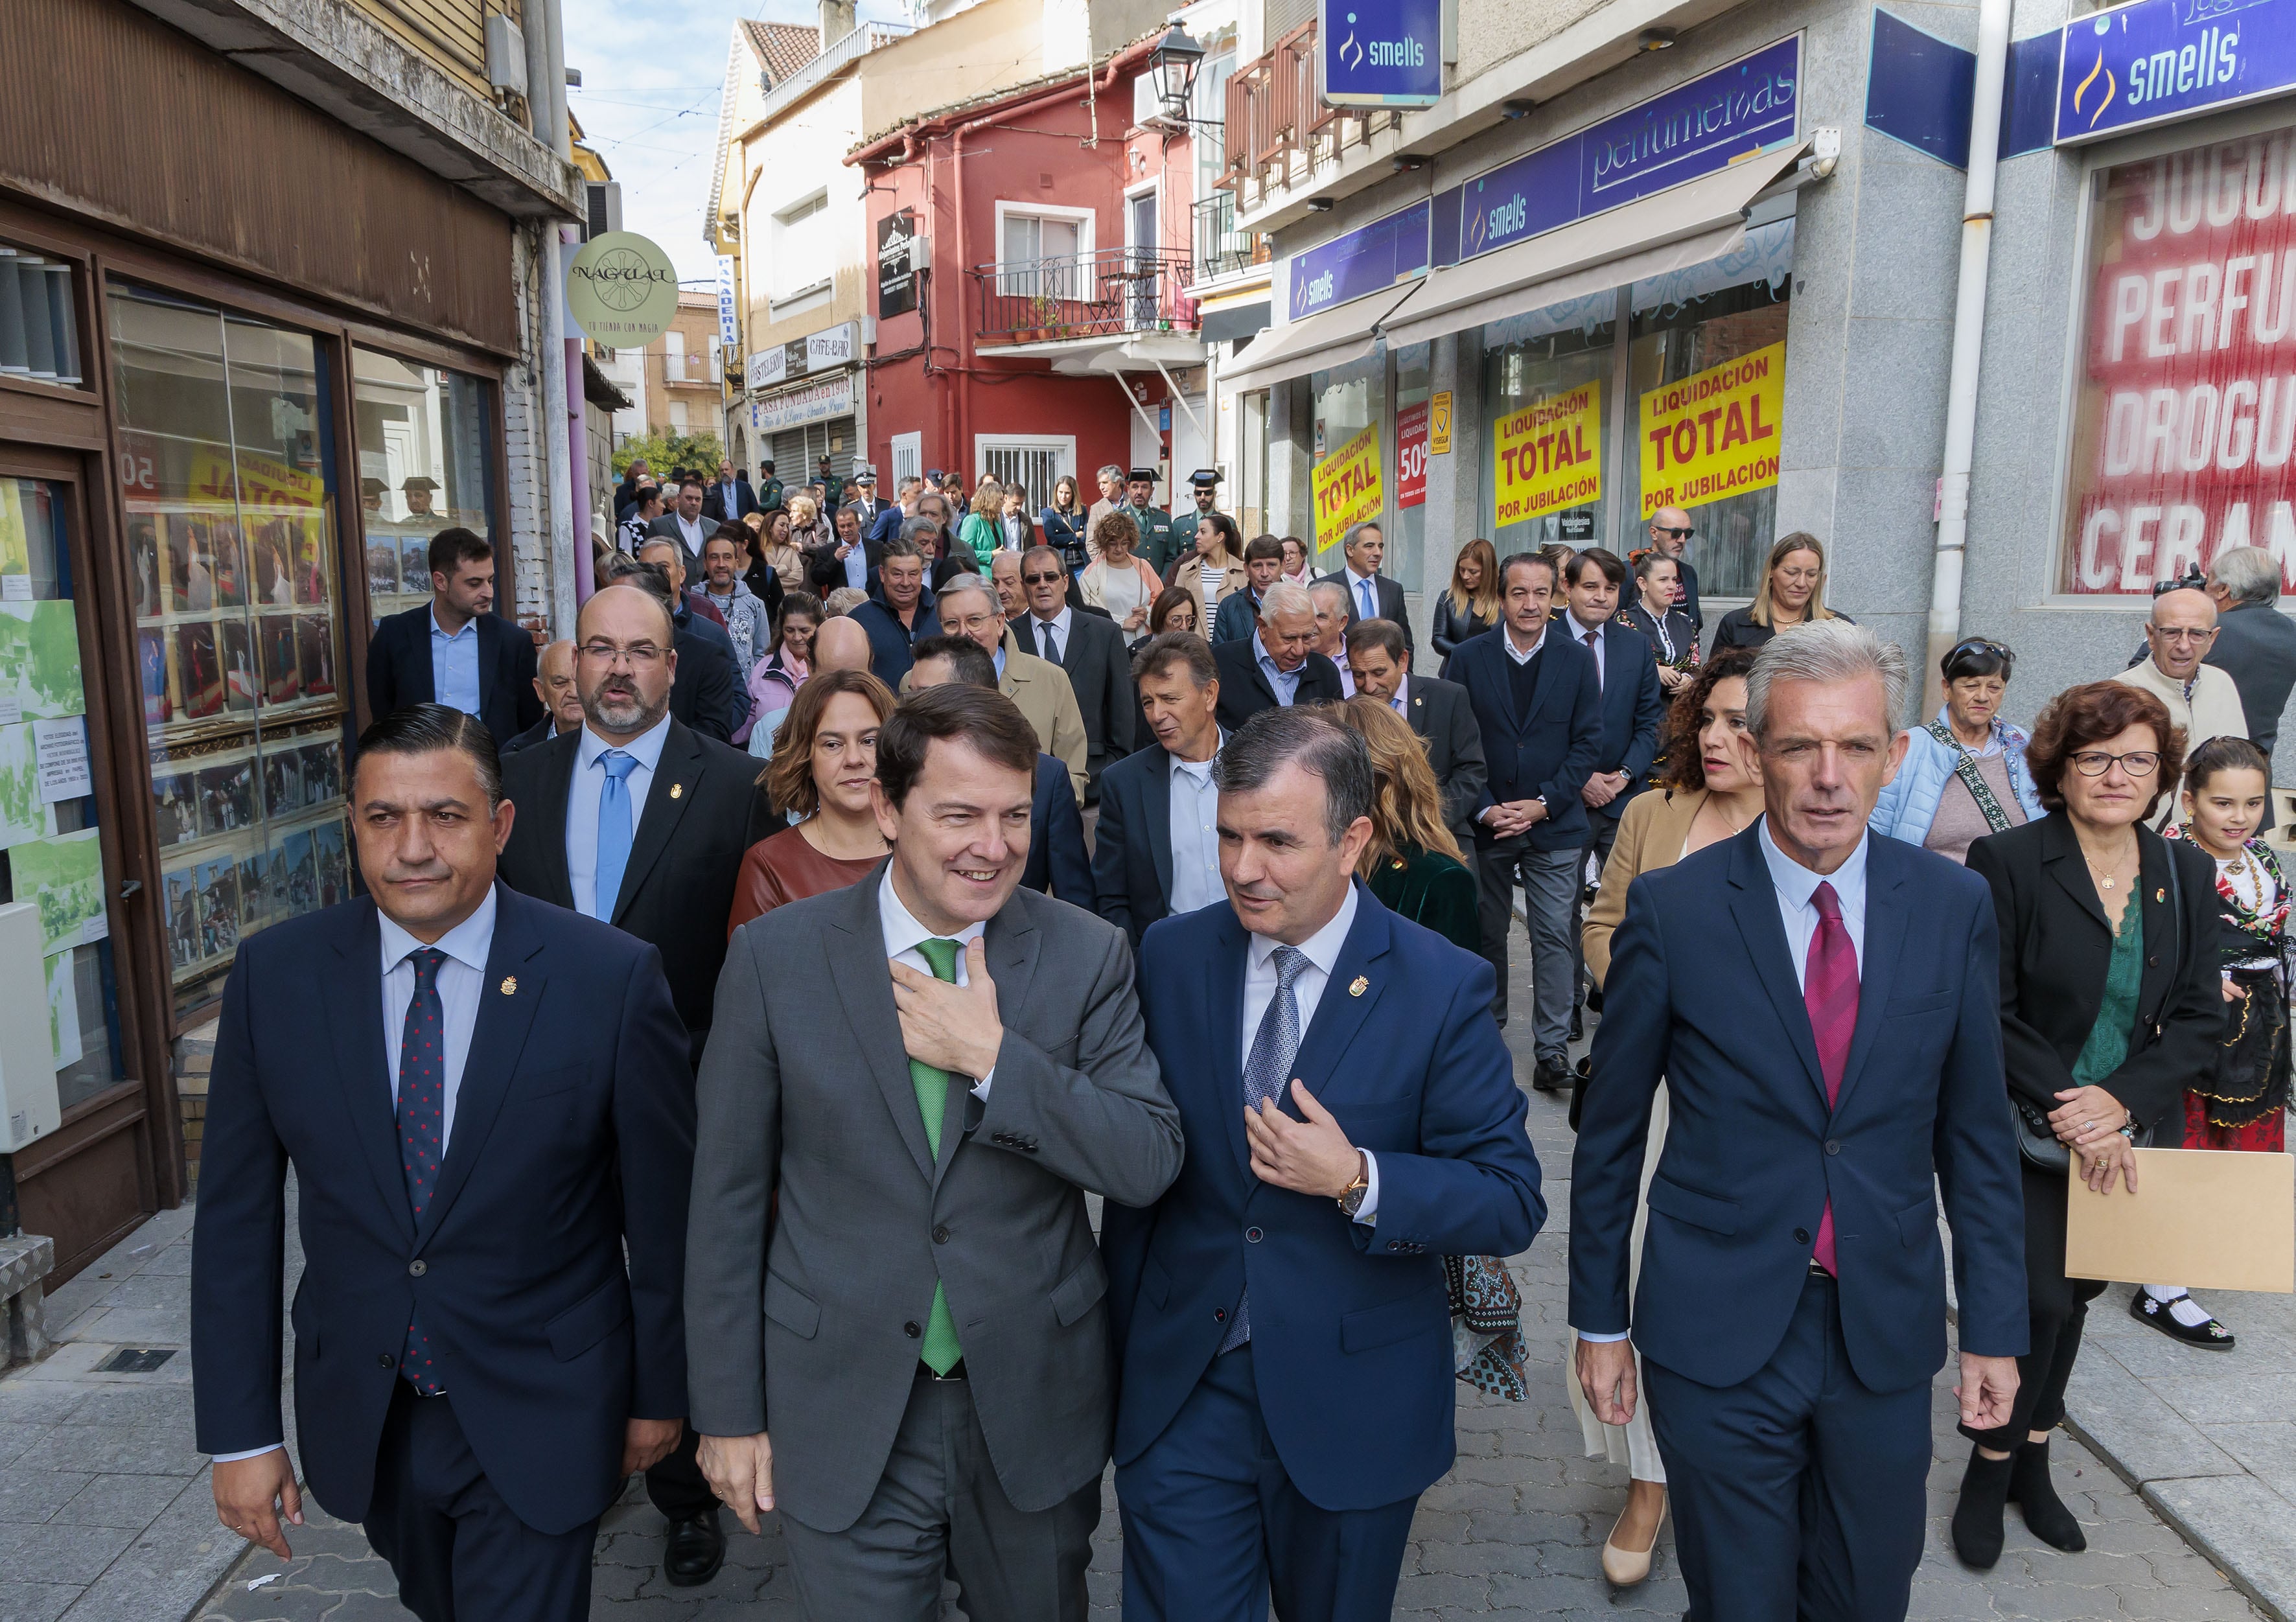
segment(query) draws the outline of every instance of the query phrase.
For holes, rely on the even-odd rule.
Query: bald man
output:
[[[1652,514],[1646,528],[1649,541],[1660,553],[1677,561],[1681,594],[1678,606],[1690,619],[1694,631],[1702,631],[1702,613],[1700,606],[1698,576],[1686,553],[1686,545],[1693,532],[1690,515],[1680,507],[1663,507]]]
[[[503,744],[500,752],[503,757],[545,741],[559,733],[580,729],[584,720],[575,678],[574,643],[568,638],[548,643],[539,653],[533,685],[546,711],[543,719]]]
[[[2217,637],[2218,609],[2207,592],[2198,588],[2179,588],[2161,594],[2152,602],[2145,632],[2149,657],[2113,679],[2152,693],[2167,707],[2171,724],[2185,733],[2186,758],[2203,742],[2218,736],[2249,737],[2249,727],[2238,691],[2228,672],[2203,662]],[[2178,809],[2173,784],[2151,823],[2156,831],[2165,829]]]
[[[872,651],[865,631],[849,617],[840,616],[824,620],[816,632],[813,648],[813,669],[817,673],[843,669],[868,670],[870,667]]]
[[[756,786],[757,763],[745,753],[692,730],[669,713],[678,660],[671,618],[662,600],[636,585],[614,585],[594,594],[578,621],[574,669],[581,725],[511,756],[503,765],[504,795],[522,810],[499,861],[499,875],[512,889],[611,923],[657,947],[689,1041],[689,1061],[698,1064],[711,1024],[713,997],[726,945],[726,923],[740,863],[750,844],[771,831],[771,815]],[[678,1448],[647,1472],[648,1495],[669,1522],[663,1570],[674,1586],[706,1583],[722,1564],[725,1545],[718,1503],[693,1463],[694,1433],[689,1429]]]

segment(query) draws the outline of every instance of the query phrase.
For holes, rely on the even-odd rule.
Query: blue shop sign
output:
[[[2062,29],[2055,123],[2055,143],[2069,145],[2296,89],[2296,0],[2138,0],[2134,4],[2069,22]]]
[[[1425,200],[1292,257],[1288,262],[1290,319],[1297,321],[1332,307],[1423,274],[1430,263],[1430,202]]]
[[[1795,34],[1470,180],[1459,188],[1457,258],[1468,258],[1518,242],[1728,167],[1799,133],[1800,34]]]
[[[1321,56],[1321,102],[1331,106],[1430,106],[1442,97],[1441,0],[1319,0],[1318,41]]]

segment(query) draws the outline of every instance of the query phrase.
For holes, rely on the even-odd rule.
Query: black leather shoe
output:
[[[1586,992],[1584,999],[1584,1006],[1589,1012],[1600,1013],[1603,1009],[1603,995],[1600,989],[1590,987]]]
[[[673,1586],[695,1586],[709,1583],[723,1564],[726,1546],[718,1507],[714,1506],[698,1516],[668,1523],[663,1562],[664,1577]]]
[[[1557,1092],[1572,1085],[1570,1075],[1564,1066],[1542,1060],[1537,1064],[1532,1080],[1533,1090],[1544,1093]]]
[[[1571,1042],[1578,1042],[1584,1039],[1583,1016],[1580,1007],[1573,1006],[1569,1028],[1568,1039]]]

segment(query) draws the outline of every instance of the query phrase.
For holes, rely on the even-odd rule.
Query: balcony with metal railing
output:
[[[1231,275],[1253,266],[1267,264],[1273,258],[1265,234],[1242,231],[1236,225],[1236,201],[1233,191],[1223,189],[1212,191],[1192,205],[1196,280],[1203,283]]]
[[[1317,164],[1334,158],[1350,143],[1368,143],[1374,131],[1398,127],[1402,114],[1393,110],[1341,109],[1325,106],[1320,99],[1316,20],[1311,19],[1281,37],[1266,54],[1237,70],[1227,81],[1221,185],[1248,211],[1274,191],[1311,176]]]
[[[1193,278],[1191,253],[1185,250],[1128,246],[1057,258],[976,266],[972,274],[980,297],[977,342],[983,347],[1055,344],[1156,333],[1192,334],[1198,324],[1196,307],[1185,291]]]

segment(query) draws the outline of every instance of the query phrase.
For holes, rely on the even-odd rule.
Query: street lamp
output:
[[[1168,117],[1183,123],[1195,122],[1189,114],[1193,81],[1206,53],[1205,48],[1192,38],[1182,25],[1175,24],[1155,45],[1148,59],[1159,101]]]

